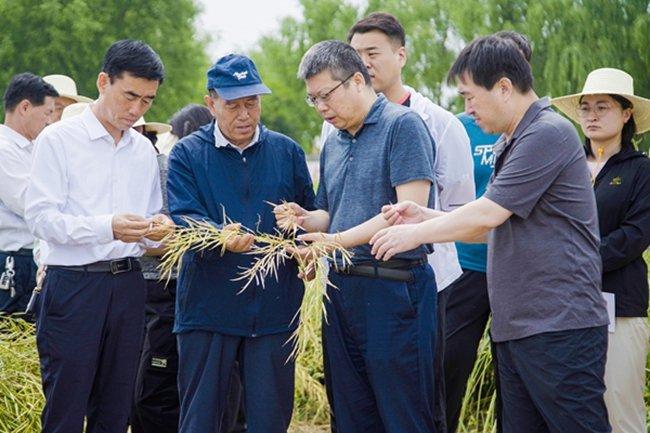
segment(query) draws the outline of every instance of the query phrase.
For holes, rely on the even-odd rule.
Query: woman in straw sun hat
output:
[[[645,367],[650,333],[647,322],[648,296],[647,268],[642,256],[650,243],[650,161],[647,156],[635,150],[633,136],[650,130],[650,100],[634,95],[633,78],[624,71],[611,68],[593,70],[588,76],[581,93],[556,98],[552,101],[560,111],[579,124],[586,138],[585,147],[597,202],[601,241],[600,250],[603,268],[602,291],[614,294],[615,326],[610,330],[605,377],[606,387],[605,400],[614,433],[646,433],[646,410],[644,401]]]

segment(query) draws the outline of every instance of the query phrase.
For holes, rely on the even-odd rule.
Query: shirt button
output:
[[[356,139],[352,139],[352,143],[356,143],[357,140]]]
[[[349,159],[351,162],[353,159],[353,158],[351,155]]]

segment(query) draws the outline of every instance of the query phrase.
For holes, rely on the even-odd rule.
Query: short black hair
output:
[[[196,104],[189,104],[182,108],[173,115],[169,122],[172,127],[172,133],[180,139],[194,132],[204,125],[212,121],[213,117],[208,108],[204,106]]]
[[[371,78],[365,65],[358,53],[349,44],[336,40],[326,40],[313,45],[304,55],[299,65],[297,77],[301,80],[306,80],[323,72],[328,70],[333,80],[343,81],[349,78],[354,74],[358,72],[363,76],[366,86],[371,87]]]
[[[372,31],[379,31],[383,33],[392,40],[401,46],[405,46],[406,41],[404,28],[400,23],[395,16],[384,12],[374,12],[357,22],[348,32],[347,41],[350,42],[353,36],[358,33],[362,34]]]
[[[25,72],[13,76],[4,94],[3,100],[5,112],[13,112],[17,105],[24,100],[28,100],[32,105],[37,106],[43,105],[47,96],[57,98],[59,95],[55,88],[50,84],[46,82],[40,77],[29,72]]]
[[[495,36],[513,41],[516,44],[526,60],[526,61],[530,63],[532,56],[532,47],[530,42],[528,38],[524,35],[515,31],[507,30],[500,31],[494,34]]]
[[[533,77],[531,67],[522,54],[517,44],[511,40],[492,35],[478,38],[473,41],[462,50],[449,71],[446,81],[451,84],[466,74],[478,85],[490,90],[502,78],[508,78],[520,92],[525,93],[533,88]]]
[[[149,45],[142,41],[125,39],[115,42],[110,46],[105,55],[101,71],[107,73],[112,83],[115,78],[120,78],[125,71],[136,78],[141,78],[162,83],[164,79],[164,66],[159,56]]]

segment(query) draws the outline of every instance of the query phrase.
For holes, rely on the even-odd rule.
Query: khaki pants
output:
[[[646,410],[644,398],[646,360],[649,348],[650,329],[646,317],[636,318],[616,317],[615,333],[609,333],[609,338],[605,376],[606,391],[604,397],[608,411],[613,433],[646,433]]]

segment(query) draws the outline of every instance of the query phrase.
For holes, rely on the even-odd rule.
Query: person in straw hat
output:
[[[55,109],[52,118],[52,123],[61,120],[62,113],[65,107],[74,103],[84,102],[88,103],[93,101],[89,97],[78,95],[77,88],[75,81],[68,76],[59,74],[53,74],[43,77],[44,81],[52,85],[56,89],[59,94],[55,101]]]
[[[642,255],[650,243],[650,161],[647,156],[634,149],[633,136],[650,130],[650,100],[634,95],[633,78],[621,69],[601,68],[591,72],[586,79],[582,92],[557,98],[552,101],[559,110],[580,125],[585,137],[585,147],[597,204],[601,240],[600,251],[603,269],[602,280],[603,291],[612,294],[615,317],[614,325],[610,329],[605,378],[607,389],[604,397],[614,433],[646,433],[646,409],[644,401],[645,368],[650,332],[647,321],[648,299],[647,267]]]
[[[154,147],[157,153],[160,153],[157,147],[157,143],[160,135],[164,134],[169,133],[172,129],[171,125],[165,123],[157,122],[148,122],[142,117],[137,120],[133,127],[137,131],[143,135],[150,140]]]

